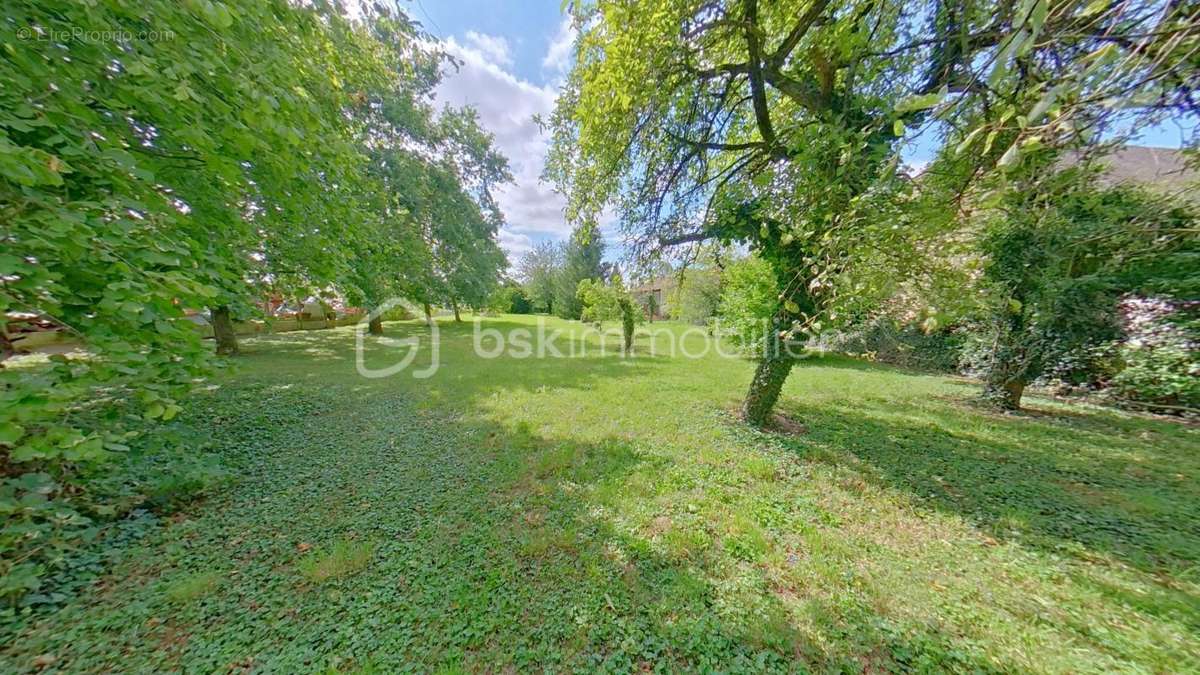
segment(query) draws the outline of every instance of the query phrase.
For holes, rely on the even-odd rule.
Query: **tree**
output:
[[[563,265],[564,249],[561,244],[548,241],[538,243],[523,256],[518,266],[518,277],[524,285],[531,302],[537,308],[548,313],[553,313],[554,300],[558,275]]]
[[[555,313],[562,318],[579,319],[583,308],[577,294],[579,283],[587,279],[602,280],[604,275],[603,257],[604,249],[604,240],[595,228],[579,227],[574,230],[564,249],[562,266],[555,275],[554,296]]]
[[[495,149],[493,136],[482,129],[476,112],[472,107],[458,110],[448,108],[442,111],[439,123],[446,162],[452,169],[452,179],[447,181],[448,195],[452,200],[447,213],[441,216],[437,249],[446,284],[447,299],[454,310],[455,320],[460,322],[459,303],[481,308],[499,284],[501,275],[508,265],[507,258],[497,242],[497,232],[505,221],[493,194],[494,187],[512,180],[507,159]]]
[[[1083,354],[1120,337],[1118,303],[1130,294],[1175,299],[1194,297],[1198,290],[1192,263],[1200,253],[1200,238],[1196,237],[1196,215],[1179,202],[1132,187],[1103,188],[1081,167],[1060,171],[1033,171],[1025,180],[1013,179],[994,209],[985,211],[980,247],[984,254],[983,283],[989,294],[988,350],[984,365],[984,400],[1003,410],[1017,410],[1025,387],[1071,354]]]
[[[550,123],[554,134],[546,172],[568,196],[568,217],[586,223],[613,201],[635,255],[710,238],[746,244],[773,267],[782,294],[770,328],[783,345],[832,318],[865,260],[902,261],[917,232],[895,228],[884,215],[912,196],[912,184],[898,168],[900,144],[911,128],[947,126],[956,145],[981,138],[988,148],[962,155],[971,180],[1019,161],[1021,143],[1040,135],[1065,134],[1086,124],[1086,112],[1110,95],[1160,91],[1170,105],[1192,105],[1186,38],[1194,29],[1195,10],[1173,5],[1161,12],[1150,7],[1077,2],[982,2],[871,0],[799,0],[762,5],[756,0],[658,0],[635,3],[604,0],[576,6],[576,60]],[[785,350],[769,349],[762,355],[742,409],[743,418],[756,426],[766,422],[795,359]],[[1046,125],[1040,124],[1052,107],[1057,116]],[[981,111],[982,116],[959,118],[961,111]]]
[[[532,312],[532,305],[523,288],[520,284],[510,279],[505,279],[501,284],[492,294],[487,303],[487,309],[497,313],[528,314]]]
[[[679,283],[673,291],[670,300],[673,317],[686,322],[698,325],[706,325],[717,315],[721,300],[722,288],[722,272],[718,267],[706,265],[700,266],[693,265],[679,273]]]
[[[452,307],[459,320],[459,302],[478,307],[486,303],[507,263],[495,237],[503,219],[491,194],[496,184],[510,179],[506,160],[492,146],[492,137],[479,129],[474,111],[444,110],[439,121],[427,120],[423,126],[432,130],[423,149],[415,151],[413,135],[398,136],[394,145],[380,147],[380,133],[372,134],[380,158],[377,171],[386,188],[383,193],[396,201],[379,213],[379,222],[389,228],[367,235],[360,250],[374,254],[360,258],[349,276],[353,287],[370,302],[381,302],[383,289],[387,296],[405,296],[425,306],[427,322],[432,320],[430,305],[444,303]]]
[[[619,271],[614,273],[608,282],[597,279],[584,279],[579,282],[577,292],[578,298],[582,308],[581,321],[598,324],[604,321],[619,320],[622,325],[624,350],[628,351],[632,347],[634,332],[639,316],[632,298],[625,287]]]
[[[361,108],[386,81],[403,90],[427,64],[403,14],[370,15],[363,21],[392,22],[395,29],[373,33],[325,3],[304,6],[279,0],[238,4],[236,12],[219,3],[181,3],[172,1],[56,3],[18,1],[5,4],[7,20],[48,36],[69,34],[79,27],[119,27],[126,32],[156,34],[160,39],[39,39],[5,43],[0,75],[0,288],[0,312],[32,315],[66,329],[83,343],[89,355],[55,357],[48,368],[0,368],[0,448],[6,468],[0,491],[49,505],[43,510],[6,515],[0,535],[0,595],[14,598],[37,586],[39,576],[62,560],[61,549],[72,545],[68,533],[107,513],[78,482],[81,475],[129,448],[131,420],[169,420],[181,411],[180,398],[208,372],[209,360],[186,311],[211,307],[221,352],[236,351],[231,325],[263,283],[280,283],[284,276],[319,288],[335,280],[371,211],[359,206],[376,191],[358,129]],[[106,408],[104,416],[79,415],[92,400]]]

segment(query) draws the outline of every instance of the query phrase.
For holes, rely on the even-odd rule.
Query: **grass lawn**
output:
[[[733,422],[731,413],[753,373],[753,363],[734,358],[649,356],[649,337],[638,338],[638,358],[597,355],[556,359],[479,358],[473,354],[471,324],[441,324],[441,369],[431,378],[362,378],[356,372],[351,328],[248,339],[243,358],[177,420],[236,468],[237,480],[129,543],[110,545],[112,564],[95,585],[56,614],[40,617],[4,640],[0,672],[25,671],[42,664],[69,671],[415,671],[635,670],[818,671],[1197,672],[1200,658],[1200,432],[1193,427],[1032,398],[1028,414],[996,417],[971,407],[975,386],[839,358],[813,358],[795,368],[780,408],[808,429],[802,434],[759,433]],[[534,325],[533,316],[484,320],[501,329]],[[426,332],[418,323],[387,324],[391,338]],[[382,365],[396,349],[371,342],[369,363]],[[580,326],[550,319],[549,328],[579,331]]]

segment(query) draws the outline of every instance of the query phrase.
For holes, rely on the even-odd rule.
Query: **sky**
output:
[[[570,64],[573,35],[561,0],[397,0],[400,7],[446,45],[446,49],[463,63],[457,71],[448,68],[436,93],[438,102],[456,106],[471,105],[478,110],[482,125],[494,135],[499,150],[508,157],[514,180],[496,194],[507,221],[498,238],[513,264],[537,242],[566,239],[571,229],[563,214],[565,199],[540,180],[549,139],[533,121],[534,115],[548,116],[554,106],[558,86]],[[1168,124],[1143,132],[1133,143],[1158,147],[1179,147],[1194,123],[1184,125]],[[907,164],[919,170],[932,159],[937,140],[931,133],[909,139],[901,154]],[[622,248],[611,221],[600,223],[608,243],[608,259],[618,258]]]
[[[565,200],[540,179],[549,139],[532,120],[535,114],[546,116],[553,110],[557,89],[568,67],[573,36],[559,0],[523,0],[508,2],[477,0],[400,0],[400,7],[445,44],[448,51],[463,62],[457,72],[448,68],[436,93],[438,102],[457,106],[470,105],[478,109],[482,125],[494,135],[499,150],[508,157],[514,181],[496,193],[507,222],[498,238],[513,264],[538,241],[566,239],[571,230],[563,215]]]

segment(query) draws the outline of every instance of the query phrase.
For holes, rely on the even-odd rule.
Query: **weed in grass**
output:
[[[740,467],[751,477],[757,480],[770,480],[774,478],[777,470],[776,463],[767,457],[750,455],[746,457],[739,462]]]
[[[164,590],[164,594],[171,603],[184,604],[193,602],[208,594],[216,589],[221,578],[219,573],[211,571],[187,575],[170,583]]]
[[[375,548],[371,542],[342,540],[334,544],[328,551],[312,553],[300,561],[298,568],[304,578],[312,583],[319,584],[334,579],[342,579],[356,574],[364,570],[369,564]]]
[[[727,521],[726,530],[722,537],[722,543],[726,551],[735,559],[753,562],[765,555],[770,550],[770,541],[767,535],[761,527],[751,519],[742,515],[735,515]]]
[[[662,541],[669,557],[674,560],[681,561],[701,557],[711,545],[711,538],[708,533],[689,525],[676,525],[662,534]]]

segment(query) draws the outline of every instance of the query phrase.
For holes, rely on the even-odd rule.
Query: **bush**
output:
[[[532,312],[532,304],[524,289],[515,284],[499,286],[489,298],[487,309],[495,313],[528,314]]]
[[[839,334],[828,347],[832,350],[902,367],[943,372],[954,372],[958,370],[968,335],[961,329],[944,329],[926,332],[915,326],[899,324],[890,320],[885,319]]]
[[[727,268],[725,281],[722,289],[718,311],[721,332],[747,353],[753,355],[760,355],[765,348],[768,322],[779,307],[779,288],[773,270],[767,262],[755,256],[750,256],[734,263]]]
[[[1200,356],[1194,346],[1180,345],[1153,347],[1125,345],[1120,352],[1126,366],[1111,381],[1111,394],[1120,400],[1145,403],[1155,406],[1200,409]]]
[[[1118,400],[1174,408],[1200,408],[1200,302],[1174,303],[1164,300],[1131,297],[1122,303],[1122,312],[1126,319],[1126,339],[1113,349],[1119,369],[1110,382],[1110,394]]]
[[[622,313],[619,301],[623,292],[614,287],[594,279],[583,279],[577,285],[577,299],[582,309],[580,319],[586,323],[600,323],[604,321],[620,320]]]

